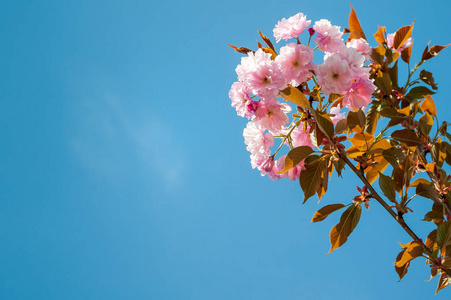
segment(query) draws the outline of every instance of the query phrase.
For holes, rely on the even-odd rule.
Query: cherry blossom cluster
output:
[[[275,136],[282,139],[281,145],[285,144],[291,148],[301,146],[313,146],[309,136],[310,125],[290,118],[288,114],[293,110],[290,105],[279,100],[280,91],[288,87],[308,86],[307,82],[321,88],[322,95],[338,94],[344,96],[341,105],[329,107],[329,116],[335,124],[346,115],[345,109],[352,110],[367,107],[371,102],[375,87],[370,77],[369,68],[365,65],[371,55],[372,49],[364,39],[354,39],[347,43],[343,41],[341,28],[324,19],[317,21],[310,27],[311,23],[304,14],[299,13],[289,18],[280,20],[273,30],[276,41],[295,39],[281,47],[278,55],[260,48],[256,51],[249,51],[236,68],[238,81],[232,84],[229,96],[238,115],[250,119],[243,133],[247,149],[250,153],[252,167],[260,170],[262,175],[268,175],[272,180],[284,177],[296,180],[303,168],[303,162],[288,172],[280,174],[284,167],[285,155],[281,156],[276,160],[270,149],[275,143]],[[299,37],[305,30],[310,39],[314,37],[315,49],[308,45],[300,44]],[[323,63],[315,64],[313,60],[315,50],[323,55]]]

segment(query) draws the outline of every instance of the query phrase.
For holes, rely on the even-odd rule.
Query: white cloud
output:
[[[71,141],[71,147],[79,161],[92,171],[96,172],[103,176],[112,178],[122,176],[127,172],[131,173],[130,176],[136,176],[136,170],[143,176],[151,176],[152,180],[159,179],[169,188],[182,182],[182,174],[186,166],[186,160],[180,147],[177,143],[173,130],[167,121],[156,116],[150,112],[151,108],[133,112],[119,98],[109,96],[104,99],[85,101],[81,104],[81,109],[77,109],[77,122],[74,136]]]

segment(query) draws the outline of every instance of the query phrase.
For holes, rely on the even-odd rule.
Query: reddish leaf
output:
[[[395,266],[399,268],[403,266],[408,262],[409,262],[417,257],[421,256],[423,252],[423,249],[421,243],[416,241],[413,241],[405,245],[400,244],[405,250],[402,255],[399,257],[395,263]]]
[[[443,221],[444,219],[443,214],[440,213],[435,211],[429,211],[429,212],[425,214],[423,221],[434,221],[435,223],[435,220],[440,221],[440,220]]]
[[[361,204],[353,204],[343,213],[338,224],[333,227],[330,233],[331,248],[328,254],[329,254],[334,250],[341,246],[346,242],[348,237],[352,232],[357,225],[360,219],[361,213]]]
[[[289,152],[285,158],[285,165],[283,171],[279,172],[279,174],[282,174],[290,170],[295,167],[308,156],[313,152],[312,148],[308,146],[301,146],[293,149]]]
[[[328,114],[320,112],[316,110],[311,110],[315,118],[317,124],[319,128],[327,137],[332,138],[333,138],[334,132],[334,125]]]
[[[258,30],[259,33],[262,38],[267,46],[275,52],[275,49],[272,43],[269,38],[264,35]]]
[[[351,130],[358,125],[361,129],[365,128],[366,123],[366,119],[365,115],[361,109],[360,109],[356,112],[350,111],[347,116],[347,124],[348,126]]]
[[[332,204],[324,207],[317,211],[314,215],[311,222],[317,222],[322,221],[327,218],[330,214],[346,206],[342,204]]]
[[[422,56],[422,61],[427,60],[438,55],[439,52],[446,48],[451,44],[449,44],[445,46],[438,45],[434,45],[429,50],[427,45]]]
[[[396,31],[393,41],[393,48],[397,50],[398,49],[411,37],[413,26],[415,19],[412,24],[413,25],[402,27]]]
[[[393,86],[392,87],[392,82],[389,73],[385,72],[383,72],[379,76],[375,78],[375,82],[376,86],[386,94],[389,95],[391,94]]]
[[[365,34],[364,34],[359,21],[354,10],[352,6],[351,5],[351,10],[349,18],[349,27],[350,35],[348,39],[348,42],[353,39],[357,39],[362,38],[366,40]]]
[[[401,163],[404,161],[405,157],[405,156],[402,150],[398,148],[394,147],[387,149],[382,152],[383,157],[395,168]]]
[[[397,203],[396,198],[396,185],[392,178],[381,173],[380,172],[379,183],[380,189],[381,189],[383,193],[388,199],[389,200],[394,203]]]
[[[382,27],[378,25],[378,30],[374,35],[375,38],[378,43],[381,44],[385,43],[386,37],[386,26]]]
[[[425,244],[427,248],[428,248],[433,252],[437,250],[438,249],[437,240],[437,229],[435,229],[427,236]]]
[[[411,53],[413,44],[413,40],[412,43],[412,44],[408,47],[404,49],[403,50],[401,53],[401,57],[404,62],[409,63],[410,61]]]
[[[437,90],[437,86],[433,77],[432,73],[425,70],[422,70],[420,73],[420,79],[424,82],[429,85],[435,90]]]
[[[426,95],[424,100],[420,107],[423,111],[425,111],[429,112],[432,116],[436,117],[437,113],[437,109],[436,108],[435,103],[431,95]]]
[[[347,121],[346,119],[341,119],[335,126],[335,133],[338,134],[346,132],[348,130]]]
[[[376,106],[372,105],[368,110],[365,117],[365,128],[364,128],[366,132],[372,135],[374,135],[379,118],[379,113]]]
[[[439,249],[440,249],[447,246],[451,243],[451,220],[450,220],[439,225],[437,229],[437,242]]]
[[[283,90],[280,91],[280,95],[284,98],[284,100],[291,102],[304,108],[310,108],[310,104],[307,98],[304,93],[302,93],[299,89],[295,88],[290,85],[288,85],[288,87]]]
[[[404,277],[408,270],[409,265],[410,267],[410,262],[408,262],[403,265],[404,266],[398,267],[395,264],[395,269],[398,274],[398,275],[400,278],[400,280]],[[403,249],[398,255],[396,259],[396,261],[399,261],[405,253],[406,249]]]
[[[442,271],[439,279],[438,286],[436,292],[436,294],[442,289],[450,285],[451,285],[451,278],[450,276],[445,273],[447,272]]]
[[[426,95],[431,95],[436,93],[430,90],[426,87],[422,86],[417,86],[413,88],[404,96],[411,99],[418,99],[428,96]]]
[[[428,137],[431,130],[433,126],[434,120],[430,114],[426,111],[424,115],[419,119],[419,123],[418,128],[422,135],[423,135],[426,137]]]
[[[237,48],[237,47],[230,44],[227,44],[231,47],[237,52],[245,54],[249,54],[247,53],[251,52],[255,53],[256,52],[245,47],[243,47]]]
[[[414,131],[410,129],[401,129],[403,130],[398,130],[393,132],[391,135],[392,138],[400,142],[404,143],[408,146],[416,146],[421,144],[422,140],[418,138],[418,137]]]
[[[299,179],[301,187],[304,193],[304,203],[312,196],[315,194],[318,188],[322,181],[322,173],[327,171],[326,167],[327,167],[324,159],[320,159],[312,163],[305,165],[305,170],[302,171]]]
[[[430,185],[421,182],[417,185],[416,190],[416,194],[417,194],[423,197],[428,198],[436,202],[440,202],[440,199],[436,190]]]
[[[415,187],[419,185],[421,183],[428,185],[432,185],[430,184],[432,183],[427,180],[423,178],[419,178],[417,179],[409,185],[412,187]]]

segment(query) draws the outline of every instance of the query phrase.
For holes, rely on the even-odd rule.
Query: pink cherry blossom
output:
[[[271,180],[275,180],[280,179],[283,177],[279,174],[277,174],[277,169],[275,165],[275,161],[273,156],[270,156],[262,163],[259,169],[261,172],[261,174],[262,176],[267,175]]]
[[[364,68],[365,57],[359,52],[354,48],[343,47],[339,52],[337,52],[341,57],[343,60],[347,62],[350,69],[351,74],[351,78],[354,78],[364,76],[369,76],[369,68]]]
[[[354,81],[352,82],[350,88],[344,95],[343,102],[342,101],[343,106],[350,109],[357,108],[364,108],[368,106],[372,101],[371,96],[375,89],[375,86],[370,79],[363,77],[359,77]]]
[[[341,94],[343,91],[348,90],[349,84],[353,74],[352,74],[351,70],[347,61],[343,59],[339,53],[335,53],[327,58],[323,64],[317,66],[316,74],[318,82],[322,87],[322,92],[327,95],[332,93]]]
[[[299,13],[287,19],[284,18],[280,20],[273,30],[274,37],[276,38],[276,42],[278,42],[282,39],[287,40],[291,38],[296,38],[300,34],[311,24],[311,20],[306,20],[306,16],[301,13]]]
[[[308,125],[305,131],[304,128],[302,124],[301,125],[297,127],[293,130],[291,134],[292,142],[293,147],[306,146],[314,147],[310,139],[310,137],[309,133],[310,127]]]
[[[284,76],[285,81],[290,83],[293,86],[297,86],[308,79],[313,74],[308,70],[312,68],[313,53],[313,49],[307,46],[300,44],[290,43],[285,46],[280,48],[280,54],[276,57],[275,61],[279,64],[281,70],[283,70],[280,75]]]
[[[255,113],[255,122],[262,126],[264,128],[276,133],[278,132],[288,123],[289,119],[287,113],[291,111],[291,108],[288,104],[282,103],[275,98],[261,100]]]
[[[372,49],[366,40],[362,38],[358,39],[353,39],[346,44],[347,47],[350,48],[354,48],[359,52],[365,57],[365,60],[369,60],[372,52]]]
[[[394,41],[395,33],[392,33],[387,35],[387,44],[388,48],[389,48],[393,49],[393,45]],[[412,43],[411,37],[410,39],[409,37],[403,44],[400,48],[397,49],[397,50],[400,54],[405,48],[409,47]]]
[[[251,166],[254,170],[256,167],[259,171],[265,162],[270,156],[270,154],[255,153],[250,155],[251,162]]]
[[[343,31],[342,33],[339,26],[332,26],[329,20],[323,19],[319,21],[316,21],[313,27],[317,34],[317,36],[314,41],[321,49],[327,52],[335,53],[345,46],[342,40]]]
[[[287,83],[283,78],[279,66],[275,61],[271,59],[271,54],[265,53],[262,49],[258,49],[255,53],[249,52],[247,57],[243,57],[241,60],[241,64],[237,66],[236,71],[239,81],[244,82],[253,94],[262,97],[276,97],[279,91],[285,87]]]
[[[345,113],[340,113],[341,108],[340,106],[330,107],[329,114],[331,119],[334,125],[335,125],[341,120],[345,118]]]
[[[265,129],[259,124],[253,121],[248,122],[246,127],[243,131],[243,135],[245,139],[245,144],[247,145],[246,149],[253,154],[258,154],[268,157],[270,154],[270,147],[274,145],[274,136],[270,133],[265,133]]]
[[[229,97],[232,101],[232,105],[236,110],[238,115],[242,117],[247,117],[249,120],[253,114],[252,98],[251,100],[250,94],[246,85],[241,82],[234,82],[229,92]]]

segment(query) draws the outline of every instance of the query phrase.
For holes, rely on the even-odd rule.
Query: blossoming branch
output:
[[[357,187],[359,194],[347,204],[328,204],[315,213],[312,222],[322,221],[335,211],[345,209],[338,224],[333,227],[330,234],[331,246],[330,252],[344,244],[360,220],[362,203],[368,209],[370,199],[374,199],[384,207],[413,240],[403,246],[394,264],[400,279],[406,274],[411,260],[423,255],[431,268],[431,276],[440,275],[437,291],[451,284],[451,192],[451,176],[446,173],[444,164],[451,165],[451,146],[448,142],[451,136],[447,131],[448,122],[438,123],[437,110],[432,96],[437,88],[433,74],[421,69],[418,79],[411,79],[424,62],[434,57],[447,46],[426,46],[421,59],[408,74],[405,84],[398,83],[398,64],[403,62],[410,65],[413,25],[405,26],[393,33],[387,33],[386,28],[379,26],[375,35],[376,47],[370,46],[352,6],[348,28],[342,29],[324,18],[313,23],[302,12],[275,24],[273,32],[276,43],[284,42],[278,51],[269,38],[259,32],[264,44],[258,43],[256,51],[243,47],[230,46],[244,55],[236,68],[237,80],[230,89],[229,96],[238,115],[250,119],[243,132],[246,148],[250,153],[251,166],[273,180],[284,178],[299,180],[304,194],[304,202],[316,194],[320,200],[327,191],[329,178],[335,170],[339,177],[347,165],[363,183],[363,188]],[[425,243],[406,224],[403,215],[412,211],[408,205],[417,195],[432,200],[431,210],[425,214],[424,220],[434,223],[437,227],[428,236]],[[427,173],[428,179],[412,179],[420,173]],[[379,183],[379,192],[372,185],[377,179]],[[344,34],[349,34],[347,40],[343,41]],[[437,130],[432,131],[435,122]]]

